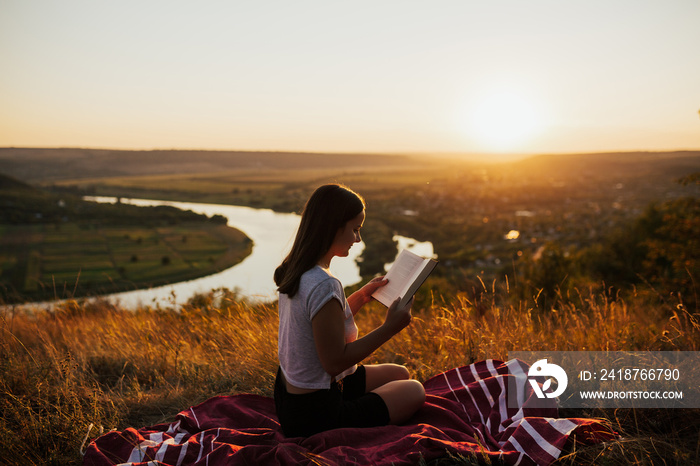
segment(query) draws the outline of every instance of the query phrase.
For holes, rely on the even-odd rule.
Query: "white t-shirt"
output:
[[[278,354],[281,368],[286,380],[296,387],[308,389],[326,389],[330,387],[331,377],[323,368],[317,353],[313,335],[312,319],[321,308],[332,299],[336,299],[343,309],[345,317],[345,343],[351,342],[357,339],[358,330],[344,292],[341,282],[320,266],[316,266],[302,275],[297,294],[291,299],[285,294],[279,293],[279,321]],[[337,381],[354,372],[357,366],[353,365],[337,376]]]

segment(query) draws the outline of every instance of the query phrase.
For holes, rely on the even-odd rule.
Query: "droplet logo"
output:
[[[540,359],[531,366],[528,372],[528,380],[538,398],[554,398],[560,396],[566,389],[568,382],[568,378],[566,373],[559,365],[548,363],[546,359]],[[541,388],[535,377],[545,377],[546,379]],[[556,383],[556,389],[553,391],[548,391],[551,387],[553,378]]]

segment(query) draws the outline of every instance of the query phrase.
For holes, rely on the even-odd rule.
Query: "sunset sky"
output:
[[[395,0],[195,1],[173,0],[0,0],[0,147],[81,147],[143,149],[206,149],[362,152],[522,153],[700,149],[700,0],[597,0],[579,1]]]

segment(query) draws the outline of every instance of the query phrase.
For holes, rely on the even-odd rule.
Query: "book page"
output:
[[[422,264],[426,260],[407,250],[402,250],[395,262],[385,277],[389,282],[384,286],[378,289],[372,296],[386,306],[390,306],[395,299],[404,295],[421,269]]]

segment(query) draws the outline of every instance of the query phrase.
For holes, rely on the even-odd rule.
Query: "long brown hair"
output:
[[[317,188],[306,203],[291,251],[275,271],[274,278],[278,291],[292,297],[297,293],[301,276],[307,271],[314,267],[329,250],[339,229],[343,228],[346,223],[361,213],[365,207],[364,199],[358,194],[346,187],[338,184],[327,184]]]

